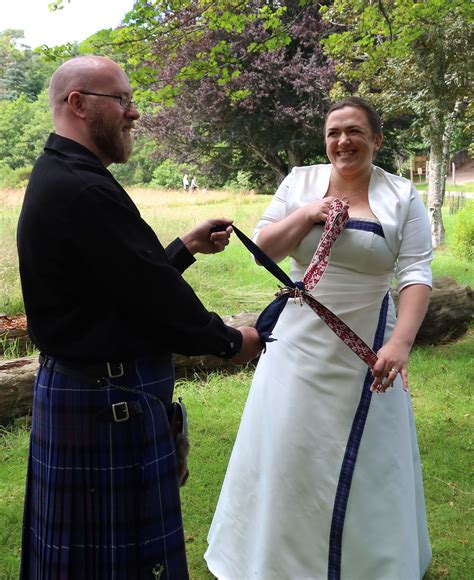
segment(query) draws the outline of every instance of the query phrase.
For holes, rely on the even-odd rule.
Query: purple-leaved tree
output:
[[[281,181],[292,167],[316,159],[324,154],[322,129],[323,117],[329,105],[329,92],[335,80],[335,63],[324,55],[320,42],[325,35],[327,26],[320,19],[318,5],[301,6],[298,1],[272,3],[254,0],[248,3],[224,2],[225,7],[219,11],[218,4],[204,11],[202,4],[190,3],[185,7],[161,12],[159,25],[162,33],[148,42],[149,52],[147,58],[141,61],[148,71],[158,71],[152,86],[156,96],[156,107],[143,117],[143,124],[156,140],[163,156],[181,162],[191,162],[222,180],[239,169],[251,172],[262,181],[262,175],[271,176],[272,185]],[[229,4],[234,4],[230,13]]]

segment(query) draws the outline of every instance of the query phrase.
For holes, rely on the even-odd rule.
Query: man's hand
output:
[[[229,239],[232,232],[231,220],[224,218],[218,218],[214,219],[208,219],[197,226],[192,230],[180,237],[183,242],[191,254],[195,255],[196,253],[211,254],[222,252],[229,243]],[[210,233],[211,228],[218,225],[227,226],[224,230]]]
[[[238,328],[243,337],[243,342],[241,351],[230,360],[235,364],[240,365],[247,363],[258,357],[263,347],[258,332],[254,327],[243,326]]]

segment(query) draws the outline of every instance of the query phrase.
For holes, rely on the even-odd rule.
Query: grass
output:
[[[131,195],[139,207],[143,216],[153,227],[165,245],[182,232],[186,231],[210,216],[231,218],[246,234],[251,234],[256,223],[270,201],[270,196],[247,195],[225,192],[211,192],[194,195],[173,191],[161,191],[146,189],[131,189]],[[224,315],[246,310],[257,310],[267,304],[277,286],[274,278],[263,269],[256,266],[238,239],[234,236],[228,249],[223,253],[216,255],[200,256],[196,264],[185,273],[185,277],[197,291],[207,307]],[[0,313],[13,314],[23,313],[23,305],[18,276],[18,263],[16,251],[15,234],[22,194],[20,190],[0,190],[0,242],[2,250],[0,257]],[[474,285],[474,265],[472,261],[454,257],[449,246],[454,217],[447,208],[443,215],[446,229],[447,246],[436,251],[433,266],[434,277],[449,276],[464,284]],[[474,209],[473,200],[465,200],[469,205]],[[288,268],[287,261],[282,267]]]
[[[19,213],[19,206],[10,206],[2,203],[3,200],[0,194],[0,246],[1,250],[0,259],[0,313],[11,314],[15,314],[23,311],[23,303],[22,299],[18,273],[18,262],[16,250],[16,229]]]
[[[474,182],[466,182],[462,184],[451,184],[451,177],[449,177],[445,188],[447,192],[470,193],[474,192]],[[417,190],[424,191],[428,190],[428,183],[424,179],[420,182],[417,177],[415,178],[414,185]]]
[[[419,442],[423,463],[428,519],[434,555],[426,580],[464,580],[471,577],[473,568],[469,518],[473,511],[473,495],[468,466],[472,459],[472,386],[474,382],[473,356],[474,331],[459,340],[443,346],[414,348],[410,363],[410,381],[418,428]],[[211,580],[202,557],[206,547],[206,538],[252,376],[252,369],[246,369],[232,375],[212,373],[206,377],[177,382],[177,393],[184,395],[190,417],[192,445],[190,460],[191,477],[182,494],[184,524],[191,578],[195,580]],[[274,279],[251,261],[235,236],[226,252],[213,256],[202,256],[186,275],[208,308],[224,314],[257,309],[267,304],[276,288]],[[214,192],[192,196],[177,192],[160,192],[135,189],[132,194],[146,220],[151,223],[164,243],[171,241],[176,234],[211,216],[228,217],[249,234],[269,201],[269,197]],[[23,417],[7,428],[0,428],[0,580],[10,580],[18,577],[22,511],[28,445],[29,419]],[[2,190],[0,194],[0,240],[2,251],[0,258],[0,312],[21,313],[23,309],[19,290],[15,246],[15,231],[22,192]],[[466,260],[454,259],[448,247],[454,218],[447,212],[445,218],[448,246],[437,251],[433,269],[435,276],[450,275],[460,282],[474,286],[474,265]]]
[[[473,348],[474,344],[474,331],[468,335],[455,343],[434,347],[415,348],[410,358],[411,386],[413,403],[416,417],[420,450],[422,456],[428,521],[433,547],[433,560],[427,580],[442,578],[469,579],[474,568],[472,544],[472,515],[474,511],[472,477],[469,465],[472,460],[472,436],[474,368]]]
[[[420,449],[422,456],[428,519],[434,558],[425,580],[467,580],[472,570],[472,555],[470,519],[473,508],[473,491],[467,466],[472,454],[472,387],[474,383],[474,364],[472,356],[474,332],[457,342],[437,347],[419,347],[414,349],[410,364],[411,391],[416,414]],[[206,538],[252,376],[252,369],[246,369],[232,376],[214,373],[205,378],[177,382],[177,393],[184,396],[190,417],[192,451],[190,457],[190,481],[182,491],[182,503],[190,573],[192,580],[210,580],[203,557],[206,546]],[[1,433],[0,450],[0,578],[17,578],[22,507],[28,440],[28,421],[18,420],[11,430]]]

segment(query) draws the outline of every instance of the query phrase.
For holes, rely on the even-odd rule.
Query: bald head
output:
[[[97,156],[106,166],[115,162],[125,162],[130,156],[132,149],[130,132],[134,123],[140,116],[132,100],[132,90],[127,76],[116,62],[101,56],[81,56],[67,61],[59,67],[52,77],[49,86],[49,99],[56,133],[82,144]]]
[[[73,91],[97,91],[99,86],[106,85],[108,77],[118,74],[126,78],[125,74],[119,66],[112,60],[101,56],[81,56],[69,60],[62,64],[56,71],[51,78],[48,91],[49,97],[49,101],[54,120],[63,107],[65,97]]]

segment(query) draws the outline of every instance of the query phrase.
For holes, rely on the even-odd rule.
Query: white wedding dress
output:
[[[269,344],[257,367],[208,538],[209,546],[205,555],[210,571],[221,580],[253,579],[272,580],[326,579],[361,580],[414,580],[422,577],[430,562],[431,552],[427,530],[420,460],[410,397],[402,388],[400,376],[388,393],[372,395],[369,390],[371,379],[366,366],[326,325],[306,304],[290,298],[273,333],[277,341]],[[387,340],[395,324],[395,309],[389,293],[395,260],[383,236],[383,230],[377,220],[351,219],[333,247],[326,273],[311,293],[334,312],[376,350]],[[292,280],[301,280],[322,234],[322,226],[315,226],[292,256]]]

